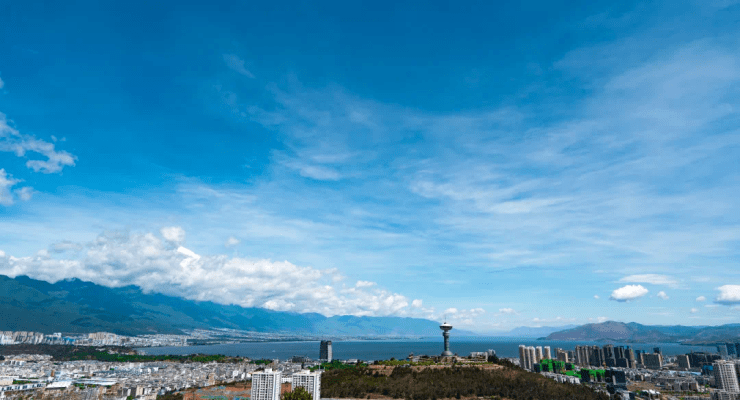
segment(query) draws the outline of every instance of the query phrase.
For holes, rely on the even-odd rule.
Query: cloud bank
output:
[[[105,232],[89,243],[61,242],[30,257],[15,257],[0,253],[0,273],[12,277],[23,275],[52,282],[72,277],[111,287],[136,285],[146,292],[157,292],[194,300],[286,311],[321,313],[328,316],[349,314],[363,316],[408,315],[410,302],[405,296],[380,288],[373,282],[359,281],[353,287],[341,284],[343,277],[336,269],[318,269],[298,266],[286,261],[276,261],[216,255],[202,255],[182,246],[186,232],[180,227],[161,228],[161,237],[150,233]],[[459,319],[469,319],[484,312],[481,308],[451,313]],[[421,307],[421,300],[414,300],[413,307]]]

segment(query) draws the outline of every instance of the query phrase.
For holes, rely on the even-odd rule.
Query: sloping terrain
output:
[[[414,335],[429,336],[438,334],[438,323],[426,319],[391,317],[325,316],[313,313],[302,314],[195,301],[153,293],[143,293],[137,286],[111,288],[75,279],[51,283],[22,276],[11,278],[0,275],[0,307],[3,317],[0,323],[0,330],[20,330],[24,331],[82,333],[105,331],[128,335],[155,333],[179,333],[184,329],[226,328],[262,332],[283,332],[310,335],[343,335],[358,336],[362,335],[395,336]]]

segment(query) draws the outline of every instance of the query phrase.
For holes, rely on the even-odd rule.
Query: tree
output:
[[[298,387],[291,392],[286,393],[282,396],[282,400],[312,400],[313,396],[306,389],[302,387]]]

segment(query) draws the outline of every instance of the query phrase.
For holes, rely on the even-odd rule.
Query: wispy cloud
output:
[[[647,283],[655,285],[663,285],[673,287],[680,287],[679,283],[677,279],[673,277],[665,275],[653,274],[639,274],[637,275],[632,275],[621,278],[618,282],[633,283]]]
[[[65,151],[56,150],[55,145],[30,135],[22,134],[16,129],[11,126],[5,114],[0,113],[0,151],[11,152],[20,157],[24,157],[31,153],[35,153],[47,159],[31,159],[26,162],[26,166],[36,172],[51,173],[60,173],[65,166],[74,166],[76,157]]]
[[[249,78],[256,78],[245,66],[245,61],[241,59],[241,58],[234,54],[224,54],[223,57],[224,61],[228,67],[236,72]]]

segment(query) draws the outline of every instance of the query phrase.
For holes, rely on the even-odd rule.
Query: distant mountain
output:
[[[555,332],[563,330],[570,329],[577,326],[575,325],[564,325],[566,326],[552,327],[548,326],[538,327],[526,327],[524,326],[515,328],[510,331],[508,336],[517,337],[543,337]]]
[[[0,330],[78,333],[105,331],[126,335],[161,333],[179,333],[183,330],[225,328],[261,332],[293,333],[297,335],[354,336],[438,336],[440,331],[437,322],[419,318],[338,316],[328,317],[315,313],[302,314],[195,301],[153,293],[144,293],[136,286],[111,288],[75,279],[59,281],[54,284],[24,276],[13,278],[0,275],[0,308],[2,315]],[[458,334],[472,333],[458,330]]]
[[[559,340],[580,341],[603,340],[638,342],[668,342],[707,343],[740,340],[740,324],[731,324],[719,326],[652,326],[635,323],[627,323],[611,321],[601,323],[584,325],[552,333],[547,336],[547,340]]]
[[[534,327],[520,326],[508,331],[501,331],[491,332],[487,335],[493,336],[512,337],[532,337],[537,338],[546,336],[554,332],[565,330],[576,327],[576,325],[567,325],[563,326],[551,327],[552,326]]]

